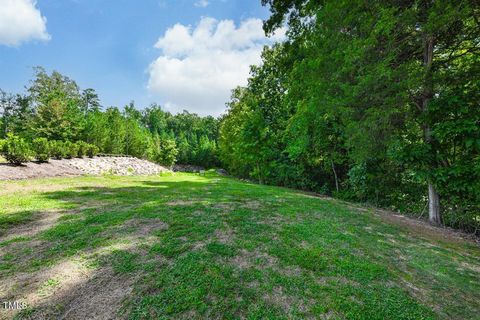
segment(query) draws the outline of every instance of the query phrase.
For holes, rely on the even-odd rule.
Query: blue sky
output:
[[[174,112],[188,109],[201,114],[220,114],[228,97],[230,87],[245,83],[248,64],[259,63],[260,48],[274,40],[264,38],[261,32],[261,19],[268,17],[268,9],[261,6],[259,0],[44,0],[0,0],[0,88],[9,92],[21,92],[32,76],[32,66],[43,66],[49,71],[54,69],[74,79],[83,88],[96,88],[104,106],[122,106],[134,99],[139,108],[157,102]]]

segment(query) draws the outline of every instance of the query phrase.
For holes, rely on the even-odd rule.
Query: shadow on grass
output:
[[[18,246],[7,246],[6,250],[17,250],[15,257],[0,274],[11,275],[12,286],[5,291],[7,297],[12,298],[24,297],[35,302],[35,308],[22,311],[19,317],[38,319],[56,317],[76,318],[80,309],[85,314],[94,315],[99,312],[98,308],[104,309],[114,318],[123,298],[131,292],[133,283],[122,275],[136,270],[139,257],[146,268],[157,268],[164,265],[163,257],[176,258],[194,247],[196,242],[212,236],[217,229],[224,227],[217,215],[203,216],[194,212],[213,210],[208,206],[221,202],[230,202],[242,198],[242,192],[232,196],[227,193],[222,195],[209,191],[210,181],[141,181],[135,186],[103,187],[79,187],[72,190],[41,193],[41,197],[62,202],[72,209],[63,212],[57,223],[35,235],[35,242],[23,242],[24,250],[18,250]],[[138,239],[134,236],[142,227],[127,224],[132,220],[139,221],[146,225],[155,224],[159,220],[168,226],[168,234],[164,234],[162,227],[150,229]],[[88,263],[100,264],[102,267],[90,269],[79,266],[73,267],[71,260],[80,257],[88,257]],[[62,282],[61,288],[57,288],[54,295],[38,296],[43,287],[58,280]],[[32,214],[29,223],[39,223],[38,215]],[[222,253],[226,248],[217,245],[216,250]],[[204,259],[202,269],[207,267]],[[120,295],[110,294],[120,291]],[[222,207],[216,211],[228,209]],[[71,275],[65,275],[66,269]],[[106,308],[105,303],[111,306]]]
[[[229,179],[205,178],[196,176],[177,181],[152,181],[136,178],[119,183],[113,178],[111,187],[78,187],[73,190],[45,192],[40,196],[58,202],[71,209],[63,213],[56,224],[35,236],[36,245],[24,251],[20,250],[0,276],[7,273],[13,274],[18,284],[39,280],[33,285],[12,287],[8,292],[11,297],[38,295],[38,291],[52,278],[59,277],[64,285],[53,294],[38,298],[37,308],[21,313],[24,318],[79,318],[80,313],[106,315],[97,309],[111,303],[112,309],[105,309],[115,319],[124,299],[134,291],[133,298],[126,302],[133,318],[146,319],[157,316],[182,316],[192,318],[197,316],[232,317],[248,316],[260,318],[356,315],[393,318],[433,317],[431,301],[425,295],[441,294],[442,307],[463,309],[467,317],[478,305],[476,301],[459,302],[452,300],[447,293],[456,287],[454,281],[463,282],[456,294],[471,299],[478,285],[467,282],[478,280],[478,274],[461,274],[447,258],[452,253],[441,248],[435,251],[416,242],[419,238],[399,237],[401,229],[380,223],[367,213],[360,214],[334,202],[300,196],[291,190],[239,183]],[[410,291],[400,286],[402,280],[415,287]],[[439,275],[432,272],[434,267],[444,271]],[[65,270],[77,277],[65,276]],[[446,288],[439,288],[436,283],[444,284]],[[8,251],[19,249],[13,245]],[[69,265],[74,259],[77,266]]]
[[[36,235],[35,245],[31,242],[23,243],[25,250],[19,250],[18,246],[7,245],[6,250],[16,250],[17,253],[10,263],[3,263],[5,267],[1,274],[10,274],[11,287],[4,282],[2,295],[12,299],[22,297],[35,303],[35,307],[23,311],[18,317],[32,319],[57,318],[81,318],[84,314],[104,319],[115,318],[125,296],[131,293],[134,278],[129,274],[136,270],[139,256],[147,255],[154,242],[162,239],[163,224],[159,224],[159,219],[169,221],[170,230],[178,236],[193,227],[193,223],[180,217],[172,218],[175,213],[187,215],[196,209],[178,204],[191,198],[193,189],[201,188],[206,182],[159,182],[143,181],[140,186],[128,187],[81,187],[74,190],[41,193],[42,197],[68,204],[72,209],[64,212],[56,224]],[[176,255],[184,251],[175,239],[166,239],[167,245],[154,247],[154,252],[148,256],[154,260],[151,269],[162,265],[161,254]],[[4,222],[5,227],[10,226],[18,219],[25,222],[28,214],[28,224],[38,224],[40,220],[38,215],[32,212],[17,212]],[[88,263],[99,264],[99,268],[84,268],[79,261],[72,262],[71,258],[87,255]],[[55,294],[48,295],[48,284],[62,281],[61,287],[56,289]],[[147,228],[142,225],[128,224],[132,220],[141,221]],[[41,291],[47,291],[42,298],[38,296]],[[202,232],[213,233],[213,227]],[[152,263],[143,259],[142,264]],[[138,237],[139,229],[142,234]],[[174,191],[179,191],[183,196]]]

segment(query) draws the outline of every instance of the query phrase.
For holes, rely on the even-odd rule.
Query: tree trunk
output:
[[[428,111],[428,104],[433,96],[433,88],[432,69],[434,42],[434,38],[430,35],[426,35],[424,39],[424,59],[425,77],[422,98],[422,112],[425,113]],[[437,225],[442,223],[440,208],[440,204],[439,195],[433,183],[429,179],[428,184],[429,208],[429,219],[430,223]],[[429,124],[427,123],[423,127],[424,135],[424,140],[426,144],[432,144],[431,130]],[[436,152],[433,149],[432,152]]]
[[[429,222],[435,225],[441,225],[442,223],[440,210],[439,195],[435,187],[432,183],[429,182],[428,186],[429,198]]]
[[[257,162],[257,168],[258,176],[259,184],[262,185],[263,183],[262,175],[261,174],[260,169],[259,162]]]
[[[334,166],[333,160],[331,161],[332,169],[334,174],[336,189],[337,193],[339,190],[339,186],[337,174],[335,168],[335,164]]]

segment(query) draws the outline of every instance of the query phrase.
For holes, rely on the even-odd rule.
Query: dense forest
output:
[[[288,24],[287,40],[263,51],[263,64],[252,68],[248,86],[236,89],[220,127],[219,147],[221,159],[229,171],[239,176],[252,178],[261,183],[281,185],[316,191],[349,200],[365,202],[426,217],[434,224],[443,224],[479,233],[480,227],[480,14],[478,1],[381,1],[263,0],[263,4],[270,6],[271,16],[264,24],[265,33],[270,34],[283,25]]]
[[[15,141],[19,144],[25,140],[25,144],[42,145],[41,141],[50,142],[50,148],[47,143],[38,153],[44,153],[45,149],[50,149],[48,153],[55,153],[59,144],[63,146],[65,155],[56,158],[73,156],[83,144],[93,145],[99,153],[118,155],[128,155],[149,159],[164,165],[170,166],[175,163],[191,164],[209,167],[218,165],[217,152],[218,120],[212,117],[200,117],[187,111],[174,115],[164,111],[157,105],[152,105],[140,111],[132,102],[121,109],[117,107],[104,107],[100,105],[99,99],[94,89],[81,90],[75,81],[55,71],[49,74],[42,68],[35,68],[35,77],[28,86],[26,94],[10,94],[0,90],[0,139]]]
[[[478,1],[383,1],[261,0],[272,12],[264,24],[265,34],[272,34],[280,27],[288,25],[286,41],[263,49],[261,66],[252,66],[248,86],[235,88],[225,114],[219,119],[198,116],[187,112],[173,115],[156,105],[138,109],[133,102],[121,109],[101,106],[94,89],[81,90],[74,81],[56,72],[49,74],[39,67],[25,94],[1,94],[0,139],[21,139],[31,144],[41,138],[50,141],[84,142],[107,154],[124,154],[150,159],[166,165],[177,163],[198,165],[207,167],[222,166],[235,176],[251,179],[263,184],[279,185],[308,190],[429,218],[430,222],[480,233],[480,15]]]

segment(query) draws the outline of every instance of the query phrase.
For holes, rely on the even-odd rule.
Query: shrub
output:
[[[50,156],[50,145],[49,141],[45,138],[37,138],[32,141],[32,150],[34,154],[35,159],[39,161],[40,162],[47,162]]]
[[[76,143],[78,148],[77,155],[78,158],[82,158],[86,155],[88,150],[89,144],[83,141],[79,141]]]
[[[22,138],[13,135],[9,135],[3,147],[3,153],[7,161],[13,164],[20,164],[29,160],[31,153],[30,147],[28,143]]]
[[[65,141],[64,144],[65,154],[65,158],[70,159],[71,159],[77,156],[78,154],[78,145],[70,141]]]
[[[55,140],[57,141],[51,141],[50,144],[50,154],[53,158],[58,160],[63,159],[66,155],[65,147],[63,142],[61,141]]]
[[[86,150],[86,155],[90,158],[92,158],[98,154],[99,150],[99,149],[96,145],[88,144]]]
[[[3,153],[4,149],[3,151],[5,144],[6,146],[6,140],[4,139],[0,139],[0,154]]]

